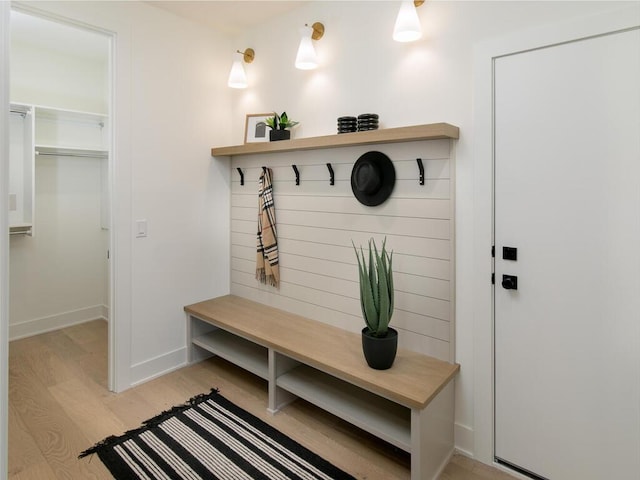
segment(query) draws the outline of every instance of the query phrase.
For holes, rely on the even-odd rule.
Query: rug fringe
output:
[[[195,406],[207,400],[220,392],[217,388],[212,388],[210,392],[196,395],[180,405],[175,406],[141,423],[146,427],[154,427],[171,417],[193,406]]]
[[[194,406],[206,401],[219,393],[219,388],[212,388],[209,393],[203,393],[194,396],[181,405],[175,406],[149,419],[142,422],[142,426],[132,430],[129,430],[118,436],[113,435],[108,437],[97,443],[93,446],[79,454],[78,459],[80,459],[96,453],[103,448],[110,447],[124,442],[137,435],[143,431],[158,425],[172,416]]]
[[[122,436],[118,436],[112,435],[95,444],[94,446],[90,448],[85,450],[79,454],[78,459],[80,459],[96,453],[99,450],[105,447],[108,447],[116,443]]]

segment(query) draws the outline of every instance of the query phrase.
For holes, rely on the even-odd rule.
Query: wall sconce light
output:
[[[402,42],[411,42],[419,39],[422,35],[422,30],[416,8],[424,3],[424,0],[403,0],[395,23],[393,38],[395,41]]]
[[[248,85],[246,74],[243,66],[243,62],[250,63],[255,59],[255,54],[254,49],[248,48],[243,52],[239,51],[239,50],[234,53],[234,59],[228,80],[228,87],[242,89],[247,87]]]
[[[306,24],[300,29],[301,39],[296,58],[295,63],[296,68],[303,70],[317,69],[318,63],[316,52],[312,40],[319,40],[323,36],[325,29],[323,23],[317,22],[310,27]]]

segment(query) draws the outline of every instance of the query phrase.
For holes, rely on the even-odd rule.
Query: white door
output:
[[[640,479],[640,30],[634,29],[502,57],[495,60],[495,400],[495,453],[498,460],[545,478],[556,480]],[[516,248],[516,260],[503,259],[503,246]],[[517,291],[508,277],[503,287],[503,275],[517,276]]]

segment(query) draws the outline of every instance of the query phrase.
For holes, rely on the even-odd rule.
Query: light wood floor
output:
[[[142,421],[213,387],[217,387],[225,397],[264,420],[359,479],[410,479],[408,455],[303,401],[297,401],[273,417],[266,412],[267,393],[264,381],[220,359],[212,359],[179,370],[119,394],[110,393],[106,388],[107,369],[107,327],[105,321],[97,320],[54,332],[11,342],[9,369],[9,480],[82,479],[107,479],[112,478],[96,456],[78,460],[76,455],[105,437],[138,427]],[[514,480],[510,476],[459,455],[455,455],[440,480]]]

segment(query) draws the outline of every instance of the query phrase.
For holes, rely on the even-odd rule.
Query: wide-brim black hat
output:
[[[351,184],[354,195],[362,204],[369,206],[375,206],[384,202],[391,194],[393,190],[395,182],[395,168],[390,158],[383,153],[376,151],[371,151],[360,156],[353,166],[351,177]]]

